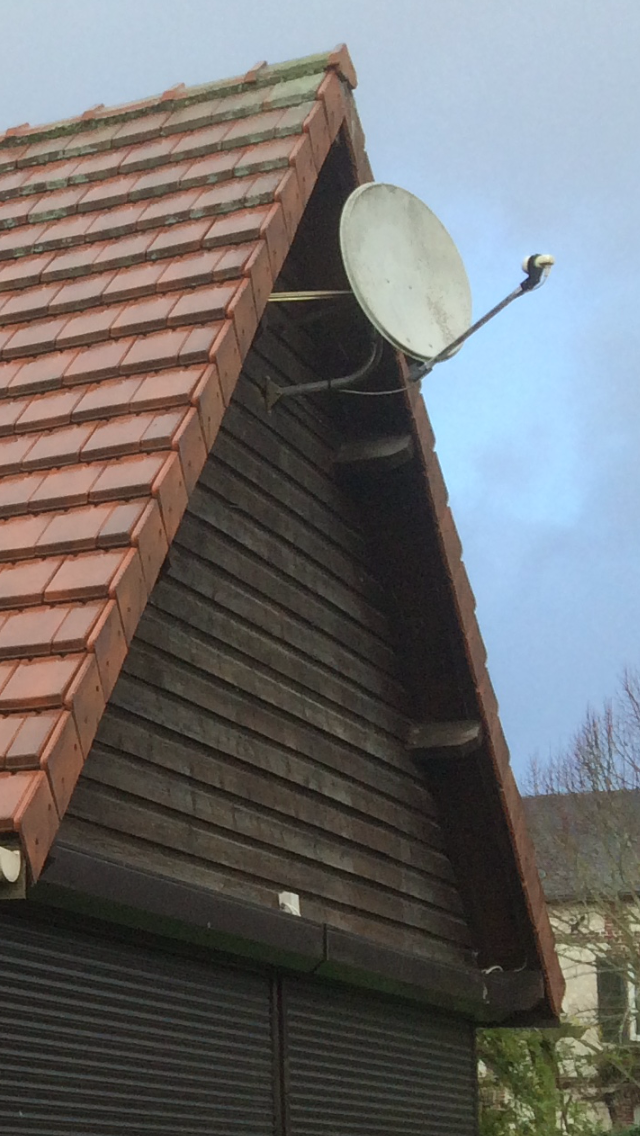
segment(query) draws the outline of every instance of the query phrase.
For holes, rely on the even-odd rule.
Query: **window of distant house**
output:
[[[597,960],[597,980],[598,1018],[603,1040],[608,1042],[640,1041],[639,999],[635,978],[630,975],[628,969],[612,958],[602,958]]]

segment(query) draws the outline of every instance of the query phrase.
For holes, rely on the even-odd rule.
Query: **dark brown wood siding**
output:
[[[376,557],[362,510],[336,478],[332,462],[341,434],[338,418],[316,400],[282,401],[268,417],[260,390],[267,370],[277,381],[301,381],[318,376],[308,341],[279,313],[254,346],[215,445],[138,630],[60,834],[60,841],[274,907],[280,890],[300,893],[302,914],[388,945],[452,963],[467,959],[468,931],[433,803],[403,744],[409,710],[395,643],[392,598],[376,572]]]

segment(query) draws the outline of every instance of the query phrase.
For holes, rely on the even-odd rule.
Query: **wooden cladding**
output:
[[[274,908],[281,889],[299,893],[303,915],[388,946],[445,962],[468,962],[468,929],[433,802],[406,745],[409,707],[395,635],[393,597],[378,571],[363,510],[336,473],[335,458],[346,438],[330,402],[284,400],[268,417],[261,389],[267,370],[279,383],[318,377],[308,341],[294,332],[283,315],[254,348],[137,633],[63,826],[60,838],[67,844]]]

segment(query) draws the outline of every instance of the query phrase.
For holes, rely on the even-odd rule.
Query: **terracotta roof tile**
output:
[[[247,77],[116,108],[97,108],[71,122],[24,129],[21,142],[0,138],[0,826],[19,835],[34,879],[39,873],[149,594],[221,422],[255,329],[319,168],[316,158],[330,139],[326,110],[317,121],[310,112],[328,62],[322,55],[296,67],[261,67]],[[336,118],[331,85],[324,85],[325,104]]]
[[[26,563],[0,565],[0,608],[21,607],[42,602],[44,590],[55,575],[62,563],[61,559],[52,557],[47,559],[31,560]]]

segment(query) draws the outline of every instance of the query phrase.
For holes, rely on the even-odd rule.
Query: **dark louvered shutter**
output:
[[[472,1136],[476,1131],[474,1038],[470,1025],[436,1017],[432,1011],[332,986],[313,986],[292,981],[286,984],[284,995],[285,1034],[287,1047],[287,1095],[291,1136]]]
[[[7,905],[0,909],[0,1131],[8,1136],[148,1136],[273,1135],[272,1066],[269,981],[252,973],[221,968],[135,946],[106,942],[75,930],[42,927],[7,916]]]

